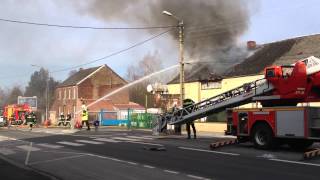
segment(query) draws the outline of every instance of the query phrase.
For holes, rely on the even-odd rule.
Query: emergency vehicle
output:
[[[320,108],[316,107],[302,106],[297,104],[307,104],[311,102],[320,102],[320,59],[313,56],[299,61],[292,65],[276,66],[267,67],[264,72],[265,78],[248,83],[236,88],[205,100],[177,110],[171,113],[167,113],[159,116],[154,131],[160,132],[164,130],[167,124],[176,125],[180,125],[227,109],[227,127],[226,134],[237,136],[240,142],[253,141],[255,147],[263,149],[271,148],[280,143],[286,143],[295,148],[306,148],[316,141],[320,141]],[[262,108],[234,108],[251,102],[260,103]]]
[[[10,105],[6,105],[4,108],[3,116],[4,120],[11,124],[12,125],[20,125],[25,121],[26,117],[25,118],[26,113],[30,114],[32,111],[31,107],[27,104],[12,104]]]

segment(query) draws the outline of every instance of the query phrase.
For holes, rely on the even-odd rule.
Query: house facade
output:
[[[127,82],[106,65],[102,65],[102,66],[85,69],[80,69],[79,71],[72,75],[60,84],[55,91],[55,100],[50,110],[50,118],[53,123],[57,122],[59,115],[63,113],[65,115],[69,113],[72,115],[73,119],[80,119],[79,112],[81,111],[81,107],[84,102],[87,105],[92,103],[111,92],[127,84]],[[92,112],[100,111],[100,109],[113,110],[113,104],[129,104],[129,94],[127,90],[123,90],[109,97],[104,98],[104,100],[98,102],[89,107],[89,113]]]

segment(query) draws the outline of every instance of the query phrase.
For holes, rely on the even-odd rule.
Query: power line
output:
[[[67,68],[56,70],[49,72],[50,73],[54,73],[71,70],[74,69],[100,61],[117,55],[127,51],[136,47],[144,44],[167,33],[171,31],[172,29],[172,28],[170,29],[165,31],[150,37],[140,42],[134,44],[126,48],[112,53],[106,56],[90,61],[89,61],[86,63],[85,63],[78,65]],[[0,77],[0,79],[9,78],[24,77],[28,75],[30,75],[30,73],[28,74],[16,76],[4,76]]]
[[[85,26],[66,25],[58,24],[56,24],[40,23],[28,21],[15,20],[0,18],[0,21],[4,22],[20,24],[34,25],[37,26],[45,26],[49,27],[64,28],[81,29],[85,29],[104,30],[135,30],[154,29],[165,29],[170,28],[177,27],[177,25],[159,26],[155,26],[139,27],[103,27]]]
[[[129,50],[141,45],[142,45],[148,42],[165,34],[172,30],[173,29],[170,29],[155,35],[151,37],[140,42],[134,44],[124,49],[117,51],[105,56],[88,62],[78,65],[67,68],[62,69],[58,70],[55,70],[49,73],[53,73],[65,71],[75,69],[79,67],[80,67],[94,63],[108,58],[115,56]]]

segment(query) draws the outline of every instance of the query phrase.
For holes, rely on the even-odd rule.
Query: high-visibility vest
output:
[[[87,121],[88,119],[88,111],[84,111],[83,113],[82,111],[82,121]]]

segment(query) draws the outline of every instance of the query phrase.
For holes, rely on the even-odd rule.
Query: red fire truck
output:
[[[265,68],[265,78],[248,83],[241,86],[189,106],[178,109],[171,113],[167,113],[159,116],[154,127],[154,132],[161,132],[165,129],[167,124],[176,125],[180,125],[227,109],[227,127],[226,134],[237,136],[240,142],[252,140],[256,148],[266,149],[280,143],[286,143],[296,148],[306,148],[316,141],[320,141],[320,108],[304,106],[299,104],[307,104],[311,102],[320,102],[320,59],[313,56],[299,61],[292,65],[280,66],[273,66]],[[251,102],[260,103],[262,108],[234,108]]]
[[[27,104],[12,104],[10,105],[6,105],[4,108],[3,117],[6,122],[7,120],[7,124],[17,125],[21,125],[24,121],[26,117],[25,116],[26,113],[31,113],[32,111],[31,107]]]

